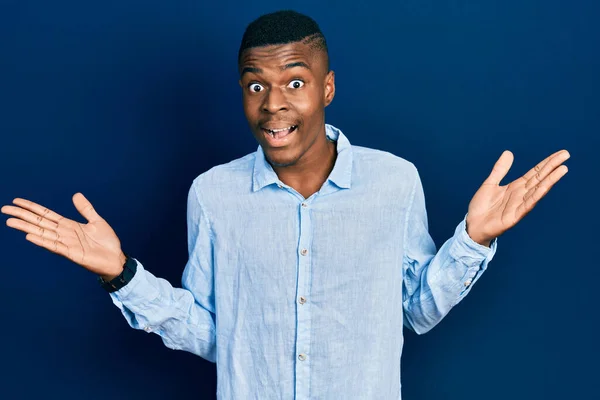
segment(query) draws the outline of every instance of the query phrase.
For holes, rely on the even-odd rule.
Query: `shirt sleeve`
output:
[[[182,281],[182,288],[176,288],[164,279],[156,277],[144,268],[137,259],[137,270],[131,281],[124,287],[110,294],[114,304],[120,309],[131,327],[158,334],[166,346],[173,349],[188,351],[200,356],[209,361],[216,362],[215,310],[212,259],[212,236],[209,223],[197,196],[195,185],[192,185],[188,194],[187,211],[188,246],[189,258],[184,270]]]
[[[490,247],[482,246],[471,239],[466,230],[466,215],[456,228],[453,236],[442,245],[437,253],[434,242],[428,231],[428,224],[423,187],[418,173],[415,167],[415,178],[405,222],[405,248],[403,262],[403,297],[404,325],[418,334],[427,333],[444,318],[453,306],[459,303],[469,292],[475,283],[481,276],[494,256],[497,246],[497,237],[492,241]]]

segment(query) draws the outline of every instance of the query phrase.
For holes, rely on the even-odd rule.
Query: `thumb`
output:
[[[484,184],[488,184],[499,185],[502,180],[506,175],[511,167],[514,160],[514,156],[512,152],[505,150],[495,164],[492,171],[489,176],[485,181]]]
[[[101,219],[101,218],[95,210],[92,205],[85,197],[82,193],[79,192],[74,195],[72,199],[74,204],[76,208],[79,212],[88,222],[92,222]]]

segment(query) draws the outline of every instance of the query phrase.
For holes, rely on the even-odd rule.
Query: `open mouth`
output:
[[[261,128],[267,135],[267,136],[272,138],[278,140],[282,139],[286,137],[296,130],[298,126],[296,125],[293,125],[279,129],[273,129]]]

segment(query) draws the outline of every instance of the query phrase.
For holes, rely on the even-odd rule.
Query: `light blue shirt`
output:
[[[354,399],[401,399],[400,372],[404,325],[421,335],[436,326],[452,308],[465,297],[482,274],[496,251],[496,239],[489,248],[475,243],[466,233],[464,217],[451,238],[437,251],[428,230],[424,193],[415,165],[387,152],[352,145],[340,130],[326,124],[327,138],[338,143],[335,166],[320,190],[306,199],[291,187],[280,181],[260,149],[242,158],[215,167],[197,177],[189,189],[187,217],[189,258],[183,273],[182,288],[175,288],[168,282],[151,274],[138,262],[138,270],[129,285],[110,295],[132,327],[159,334],[168,348],[189,351],[217,364],[217,399],[349,400]]]

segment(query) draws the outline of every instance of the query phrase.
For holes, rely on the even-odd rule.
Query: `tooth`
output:
[[[279,132],[291,129],[293,127],[291,126],[290,126],[286,128],[276,129],[275,129],[271,131],[278,132]]]

